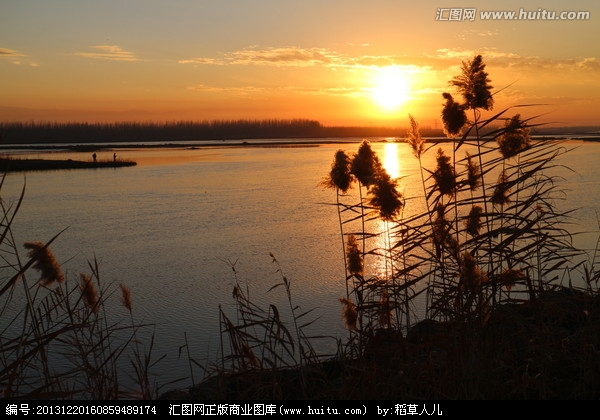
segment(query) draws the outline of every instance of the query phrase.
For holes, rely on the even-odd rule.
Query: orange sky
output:
[[[458,73],[461,61],[482,53],[494,87],[498,89],[511,85],[496,96],[496,108],[525,103],[544,103],[535,113],[547,113],[545,121],[562,125],[600,125],[600,48],[595,40],[600,39],[600,8],[595,1],[544,1],[545,11],[588,11],[590,17],[580,20],[484,20],[481,11],[538,11],[519,2],[480,2],[475,5],[452,2],[453,9],[476,8],[474,20],[450,21],[445,10],[436,21],[436,12],[445,5],[427,0],[410,5],[396,0],[378,0],[367,2],[333,0],[296,2],[267,0],[177,0],[173,1],[143,0],[88,2],[76,1],[4,0],[0,6],[0,88],[3,92],[0,108],[1,121],[98,121],[151,120],[155,121],[254,118],[312,118],[328,125],[406,125],[408,112],[418,118],[424,127],[438,125],[442,92],[450,90],[448,80]]]

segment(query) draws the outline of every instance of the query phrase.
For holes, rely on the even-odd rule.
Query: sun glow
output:
[[[410,92],[411,88],[407,72],[397,67],[390,66],[379,69],[373,79],[373,87],[371,90],[371,96],[375,103],[385,110],[392,111],[396,109],[410,99]]]

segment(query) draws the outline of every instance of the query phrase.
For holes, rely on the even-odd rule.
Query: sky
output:
[[[495,111],[520,104],[540,104],[532,108],[514,108],[525,114],[541,115],[545,123],[559,125],[600,125],[600,3],[593,1],[499,1],[424,0],[412,2],[397,0],[164,0],[0,0],[0,121],[75,121],[80,122],[209,120],[218,119],[315,119],[326,125],[367,126],[405,126],[411,113],[425,127],[439,127],[443,92],[449,92],[460,98],[448,81],[460,73],[461,63],[481,53],[495,91]],[[521,12],[540,12],[529,19],[484,19],[484,11]],[[542,11],[551,12],[589,12],[588,19],[542,19]]]

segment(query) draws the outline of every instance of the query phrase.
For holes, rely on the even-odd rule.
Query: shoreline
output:
[[[69,159],[59,160],[37,159],[0,158],[0,170],[4,172],[42,171],[49,170],[80,169],[115,168],[135,166],[137,163],[133,161],[120,160],[112,161],[81,161]]]
[[[363,137],[348,137],[344,138],[272,139],[206,140],[200,140],[196,142],[175,140],[163,142],[155,141],[148,141],[120,143],[79,144],[67,143],[63,144],[51,143],[0,145],[0,150],[34,150],[49,151],[90,152],[130,149],[149,149],[172,148],[196,149],[205,148],[238,147],[317,147],[321,145],[349,144],[362,142]],[[533,139],[538,140],[568,140],[591,142],[600,142],[600,137],[538,136]],[[367,138],[372,142],[388,143],[386,142],[403,143],[408,141],[404,138],[387,138]],[[451,142],[453,139],[443,138],[425,138],[426,143],[442,143]]]

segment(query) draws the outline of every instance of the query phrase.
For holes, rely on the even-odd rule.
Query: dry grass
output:
[[[115,316],[108,308],[114,291],[112,285],[103,283],[96,260],[88,264],[88,272],[80,274],[79,281],[72,285],[50,248],[60,234],[45,242],[25,242],[28,253],[23,261],[13,235],[12,226],[23,199],[25,187],[19,200],[11,205],[0,199],[1,218],[0,245],[1,268],[0,315],[2,320],[0,332],[0,399],[89,399],[102,400],[132,398],[155,398],[159,392],[151,378],[150,370],[153,366],[152,343],[147,348],[137,340],[141,326],[133,322],[133,314],[129,325],[114,321]],[[126,380],[128,366],[134,369],[134,381]],[[131,295],[127,307],[131,310]]]

